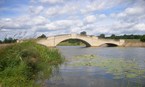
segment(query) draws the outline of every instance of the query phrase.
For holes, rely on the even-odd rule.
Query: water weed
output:
[[[107,74],[108,73],[109,73],[114,75],[114,79],[129,78],[135,78],[140,77],[144,78],[145,76],[145,68],[141,68],[139,64],[138,64],[136,60],[128,60],[121,58],[105,58],[99,57],[95,55],[77,55],[79,56],[75,56],[73,59],[78,61],[71,63],[71,66],[94,66],[105,69]]]

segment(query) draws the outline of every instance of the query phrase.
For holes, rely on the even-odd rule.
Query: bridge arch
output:
[[[71,40],[78,40],[85,44],[87,48],[88,47],[91,47],[91,44],[89,42],[79,38],[75,38],[71,39],[73,38],[69,38],[67,39],[63,39],[58,42],[57,42],[55,46],[56,46],[60,43],[64,41]]]
[[[118,47],[118,44],[112,43],[104,43],[99,46],[101,47]]]

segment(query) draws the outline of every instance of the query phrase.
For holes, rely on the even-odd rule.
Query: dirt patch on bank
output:
[[[0,44],[0,49],[5,47],[8,46],[13,45],[15,43],[11,43],[9,44]]]

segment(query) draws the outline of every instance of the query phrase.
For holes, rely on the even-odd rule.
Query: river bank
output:
[[[26,42],[13,44],[13,45],[4,46],[2,47],[1,45],[0,54],[0,85],[3,87],[39,87],[43,85],[43,81],[45,78],[49,78],[52,73],[53,68],[57,67],[63,62],[63,58],[57,49],[53,48],[48,48],[41,45],[36,44],[35,42],[28,41]],[[38,81],[40,82],[37,82]]]
[[[124,47],[145,47],[145,42],[125,42]]]

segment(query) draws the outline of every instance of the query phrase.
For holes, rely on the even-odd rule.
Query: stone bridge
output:
[[[96,47],[100,46],[104,44],[109,44],[119,46],[124,46],[122,45],[126,42],[124,40],[120,40],[108,39],[99,39],[98,37],[94,36],[87,36],[89,35],[86,36],[78,34],[63,34],[65,35],[60,35],[48,37],[45,39],[41,39],[37,40],[37,43],[40,44],[50,47],[55,47],[56,46],[63,41],[70,39],[77,39],[81,41],[85,44],[86,44],[87,47]]]

